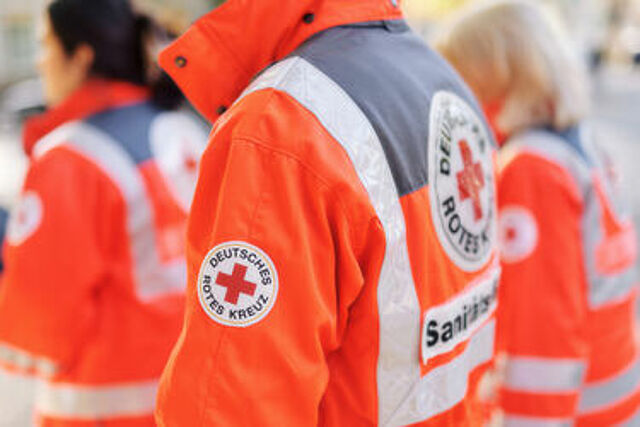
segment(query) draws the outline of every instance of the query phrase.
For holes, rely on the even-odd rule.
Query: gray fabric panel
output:
[[[111,109],[89,117],[86,122],[108,135],[112,140],[118,143],[137,164],[144,162],[152,157],[149,144],[149,129],[152,122],[161,111],[148,102],[141,102],[133,105]]]
[[[310,39],[293,54],[307,60],[341,86],[365,114],[373,126],[382,144],[400,197],[427,185],[427,154],[430,106],[433,95],[440,90],[446,90],[461,96],[483,117],[482,113],[470,92],[448,64],[411,32],[404,21],[378,22],[332,28],[321,33]]]

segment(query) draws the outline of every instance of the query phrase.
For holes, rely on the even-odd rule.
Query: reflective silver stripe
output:
[[[577,392],[583,382],[586,365],[584,361],[577,359],[559,359],[526,357],[508,356],[506,363],[506,369],[504,387],[515,391],[537,393],[572,393]]]
[[[411,393],[416,398],[406,399],[398,409],[394,418],[387,424],[395,426],[411,424],[428,419],[453,407],[466,396],[468,387],[468,376],[474,369],[490,360],[493,355],[495,328],[495,321],[492,320],[480,328],[470,340],[464,352],[449,362],[434,369],[414,384]]]
[[[15,348],[3,343],[0,343],[0,360],[4,362],[10,367],[14,367],[22,371],[30,371],[32,370],[39,375],[45,377],[50,377],[56,374],[58,370],[58,364],[52,360],[44,357],[34,355],[19,349]]]
[[[158,383],[156,380],[137,383],[103,386],[82,386],[58,383],[42,383],[36,393],[35,412],[40,415],[50,417],[83,419],[108,418],[127,416],[141,416],[153,414]]]
[[[596,308],[611,304],[618,303],[630,298],[636,286],[637,275],[635,262],[631,264],[627,269],[613,274],[602,274],[596,267],[596,249],[603,241],[605,237],[601,222],[604,207],[592,189],[585,201],[583,221],[583,237],[585,246],[584,250],[587,273],[589,280],[589,304],[591,308]],[[606,171],[606,166],[602,164],[602,160],[592,134],[588,128],[583,126],[582,138],[584,148],[596,165],[598,171],[602,172]],[[613,209],[619,210],[622,206],[615,206],[615,198],[609,198]],[[606,187],[606,180],[602,180],[602,185]]]
[[[493,341],[493,325],[477,333],[478,344],[484,351],[474,351],[458,357],[459,361],[437,368],[433,374],[421,380],[419,358],[420,308],[411,271],[406,240],[404,217],[390,169],[379,138],[365,115],[343,89],[322,72],[302,58],[290,58],[275,65],[262,74],[241,96],[263,89],[273,88],[288,94],[313,114],[348,154],[382,224],[386,235],[386,250],[377,290],[380,333],[380,345],[377,372],[379,425],[400,425],[418,422],[444,411],[464,398],[468,386],[466,374],[478,359],[489,360],[493,347],[486,342]],[[429,397],[435,390],[437,394],[449,389],[444,399]]]
[[[588,383],[584,388],[580,397],[579,406],[578,410],[580,414],[586,414],[599,411],[610,407],[623,401],[639,389],[640,385],[640,360],[637,359],[620,373],[610,378],[600,381],[592,383]]]
[[[33,408],[34,394],[37,383],[37,377],[0,369],[0,427],[25,427],[33,425]]]
[[[569,427],[573,426],[573,421],[570,419],[543,418],[512,415],[507,414],[504,418],[503,427]]]
[[[137,295],[144,301],[162,295],[184,291],[186,272],[186,265],[183,259],[167,265],[161,263],[157,248],[153,212],[142,177],[135,163],[120,145],[100,130],[79,121],[57,129],[38,143],[35,149],[36,156],[40,157],[50,150],[62,144],[88,159],[103,171],[120,190],[126,203],[127,213],[127,225],[133,261]]]
[[[596,267],[596,248],[601,244],[605,237],[601,224],[601,218],[603,214],[603,207],[593,190],[585,201],[582,227],[583,231],[585,263],[587,276],[589,280],[589,304],[591,308],[597,308],[624,300],[631,296],[636,284],[635,262],[625,270],[615,274],[607,275],[599,273]]]
[[[620,427],[639,427],[640,425],[640,409],[638,409],[633,415],[624,421],[620,424]]]
[[[591,282],[589,300],[591,308],[597,308],[609,304],[613,304],[617,302],[621,302],[632,296],[633,291],[637,288],[635,280],[636,276],[635,263],[629,269],[619,274],[612,276],[597,276],[594,274]]]

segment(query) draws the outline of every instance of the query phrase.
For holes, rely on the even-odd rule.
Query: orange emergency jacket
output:
[[[158,378],[178,334],[183,314],[185,262],[183,237],[186,224],[186,206],[195,186],[196,164],[206,137],[199,125],[183,113],[161,111],[149,103],[147,89],[120,82],[92,80],[55,108],[29,123],[25,131],[25,147],[31,159],[20,200],[10,216],[3,256],[5,268],[0,285],[0,361],[5,368],[35,374],[44,378],[36,396],[35,408],[40,424],[47,426],[118,426],[151,425]]]
[[[499,269],[494,234],[497,224],[493,143],[474,99],[450,67],[409,30],[394,0],[315,0],[257,1],[230,0],[201,20],[161,55],[161,63],[204,114],[213,120],[230,107],[215,124],[202,166],[188,224],[188,285],[186,323],[161,380],[156,420],[163,426],[458,425],[480,425],[475,399],[476,385],[493,354],[497,285]]]
[[[525,132],[510,139],[501,153],[501,169],[498,189],[500,212],[500,237],[503,244],[503,279],[500,292],[499,338],[504,347],[506,367],[501,399],[507,426],[585,426],[640,425],[640,364],[634,331],[636,294],[636,236],[630,217],[617,190],[615,170],[587,127],[579,126],[560,133],[542,129]]]

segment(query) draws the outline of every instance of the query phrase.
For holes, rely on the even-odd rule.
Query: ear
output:
[[[93,65],[95,57],[95,52],[93,48],[88,44],[84,43],[79,45],[75,50],[72,56],[72,61],[79,71],[86,75],[88,75]]]

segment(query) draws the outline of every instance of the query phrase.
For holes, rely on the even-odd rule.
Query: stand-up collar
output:
[[[199,20],[181,37],[160,54],[160,64],[172,77],[201,114],[213,121],[237,98],[255,75],[270,64],[283,58],[311,36],[330,27],[365,21],[397,19],[403,17],[396,0],[230,0]]]
[[[44,113],[29,119],[25,124],[23,132],[23,146],[26,154],[30,156],[33,148],[40,139],[63,124],[75,120],[80,120],[108,109],[141,102],[149,98],[149,90],[144,87],[138,86],[125,82],[93,79],[84,84],[60,104]]]

